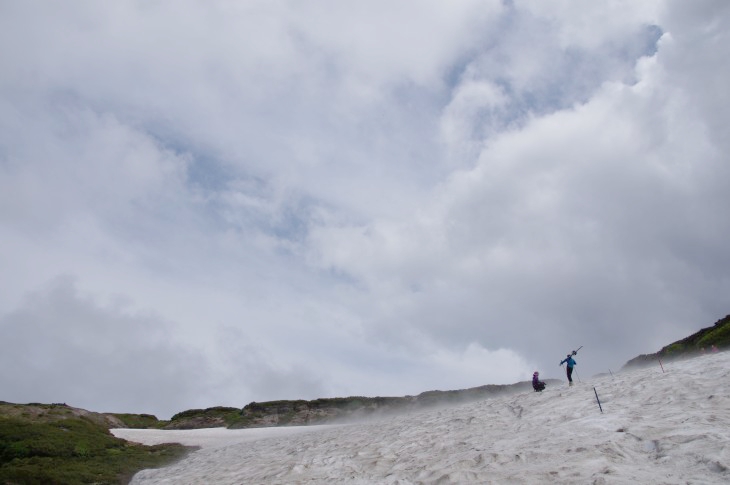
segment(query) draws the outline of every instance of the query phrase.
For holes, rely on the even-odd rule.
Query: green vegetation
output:
[[[722,349],[730,347],[730,314],[728,316],[718,322],[719,323],[723,323],[719,326],[712,327],[703,335],[699,336],[697,342],[697,346],[701,347],[709,348],[713,345],[717,346],[718,349]]]
[[[661,354],[669,356],[675,356],[680,355],[686,351],[686,346],[682,343],[674,343],[667,346],[662,349]]]
[[[719,350],[726,350],[730,348],[730,315],[719,320],[711,327],[704,328],[693,334],[685,338],[672,343],[664,347],[658,352],[651,354],[642,354],[628,361],[623,368],[627,368],[651,364],[660,359],[667,359],[684,358],[699,355],[702,351],[709,352],[713,345]]]
[[[113,416],[120,420],[126,427],[138,429],[160,429],[167,425],[169,421],[160,421],[155,416],[147,414],[136,414],[114,413],[110,415]]]
[[[194,429],[210,427],[237,427],[243,420],[240,408],[224,407],[212,407],[205,409],[192,409],[178,413],[172,417],[169,423],[165,423],[164,429]]]
[[[675,356],[690,353],[695,353],[700,351],[705,347],[707,351],[714,344],[719,350],[730,346],[730,314],[715,323],[713,327],[704,328],[692,335],[671,344],[658,351],[660,356],[669,355]]]
[[[469,389],[449,391],[428,391],[415,396],[393,397],[369,397],[355,396],[343,398],[323,398],[309,401],[301,400],[288,400],[250,403],[241,410],[235,424],[229,427],[242,427],[307,425],[329,423],[347,419],[366,417],[406,411],[433,406],[483,399],[506,393],[514,392],[530,388],[531,384],[527,381],[510,385],[487,385]]]
[[[62,405],[35,404],[23,405],[0,403],[0,484],[111,484],[126,483],[137,470],[165,465],[180,458],[191,449],[178,444],[168,444],[149,447],[127,442],[111,435],[106,426],[98,422],[98,414]]]

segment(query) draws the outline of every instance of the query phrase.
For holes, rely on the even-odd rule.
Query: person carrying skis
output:
[[[572,377],[573,368],[576,364],[575,360],[573,359],[571,354],[568,354],[566,358],[558,364],[562,366],[563,362],[567,364],[567,369],[566,369],[568,381],[570,386],[574,385],[573,384]]]
[[[536,392],[540,392],[545,389],[545,382],[539,380],[539,372],[535,371],[533,375],[533,378],[532,383],[533,387]]]

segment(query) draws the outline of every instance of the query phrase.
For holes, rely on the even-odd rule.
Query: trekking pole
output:
[[[658,361],[659,363],[663,373],[665,373],[661,360],[661,359],[658,358]]]
[[[579,383],[583,383],[582,382],[579,377],[577,370],[575,370],[576,377],[578,378]]]

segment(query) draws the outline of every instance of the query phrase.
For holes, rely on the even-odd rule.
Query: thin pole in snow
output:
[[[658,358],[659,363],[663,373],[665,372],[662,364],[661,359]]]
[[[601,404],[595,387],[593,387],[594,391],[600,411],[603,413]]]
[[[613,378],[613,374],[610,368],[609,367],[609,372]]]

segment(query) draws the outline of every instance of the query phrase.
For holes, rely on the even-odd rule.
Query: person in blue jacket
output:
[[[573,368],[576,364],[575,360],[572,358],[571,354],[568,354],[566,358],[562,361],[560,363],[561,366],[563,363],[567,363],[567,369],[566,369],[568,381],[570,386],[574,385],[573,384],[572,377]]]

